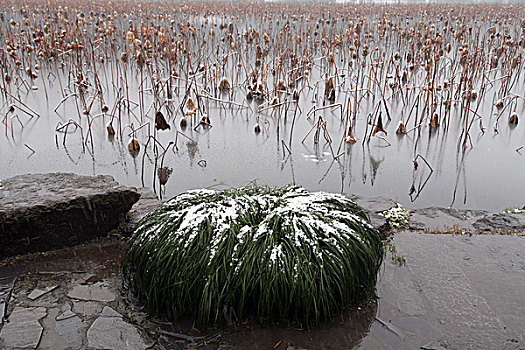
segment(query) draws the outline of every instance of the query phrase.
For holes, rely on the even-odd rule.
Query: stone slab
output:
[[[409,228],[413,230],[444,231],[442,232],[459,231],[464,231],[473,232],[477,229],[472,224],[477,220],[484,217],[489,214],[487,211],[479,210],[468,210],[449,208],[431,207],[429,208],[417,209],[411,212]]]
[[[493,213],[477,220],[472,224],[476,229],[480,231],[499,232],[508,232],[525,233],[525,213]]]
[[[119,185],[111,176],[84,176],[67,173],[51,173],[49,174],[30,174],[17,176],[1,181],[4,187],[0,192],[0,255],[5,256],[55,249],[80,243],[105,234],[118,225],[122,217],[140,197],[136,190]]]
[[[28,296],[29,299],[31,300],[35,300],[48,293],[58,288],[58,285],[53,285],[55,286],[49,286],[42,289],[35,288]]]
[[[99,282],[92,284],[88,285],[84,285],[80,284],[75,286],[68,292],[67,296],[70,298],[80,300],[89,301],[106,302],[110,302],[115,300],[115,296],[113,292],[111,292],[107,283],[103,282]]]
[[[73,304],[73,312],[80,315],[85,316],[98,315],[101,311],[103,307],[104,306],[99,303],[98,303],[90,301],[74,301]]]
[[[501,349],[516,350],[525,348],[525,315],[524,290],[521,286],[525,286],[525,237],[508,235],[442,235],[408,232],[394,233],[393,240],[397,253],[406,259],[404,267],[391,260],[388,252],[378,279],[377,292],[379,297],[378,318],[385,320],[404,332],[407,338],[401,339],[379,322],[373,322],[369,332],[357,349],[414,349],[434,347],[439,350],[447,344],[447,349]]]
[[[525,233],[525,214],[521,213],[492,213],[482,210],[476,210],[434,207],[418,209],[412,211],[410,216],[409,229],[414,230],[424,230],[432,232],[453,232],[457,233],[461,232],[484,233]]]
[[[82,320],[78,316],[74,315],[75,316],[64,319],[58,320],[57,318],[56,325],[56,330],[57,334],[63,338],[66,343],[71,344],[77,344],[82,343],[82,336],[80,333],[80,331],[83,326]]]
[[[140,199],[135,203],[131,209],[126,215],[124,223],[121,226],[124,232],[129,234],[133,232],[137,225],[140,220],[147,214],[153,210],[161,204],[161,202],[156,195],[151,189],[147,188],[139,188],[137,190],[140,195]]]
[[[109,306],[105,306],[102,311],[100,315],[102,317],[122,317],[122,315],[110,307]]]
[[[379,214],[391,208],[396,206],[396,202],[392,200],[385,197],[366,197],[355,195],[349,197],[362,207],[369,215],[371,224],[381,232],[381,233],[385,234],[391,229],[385,217]]]
[[[122,318],[114,317],[98,317],[93,323],[87,333],[88,347],[96,349],[113,349],[117,350],[121,349],[136,350],[143,350],[147,348],[149,344],[144,341],[136,328],[132,325],[126,322]]]
[[[9,318],[9,323],[5,323],[0,333],[0,338],[3,342],[4,346],[8,348],[15,348],[36,349],[42,336],[43,328],[38,321],[47,315],[47,309],[43,307],[23,308],[25,307],[15,307],[12,312]]]
[[[60,314],[56,317],[56,321],[60,321],[65,320],[69,318],[75,317],[76,315],[75,313],[70,310],[68,310]]]

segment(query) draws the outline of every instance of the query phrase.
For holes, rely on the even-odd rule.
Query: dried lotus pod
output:
[[[383,126],[381,113],[378,118],[377,123],[372,133],[372,136],[375,136],[378,132],[382,132],[386,134],[384,135],[387,135],[387,133],[384,129]]]
[[[220,82],[218,86],[218,89],[222,92],[227,92],[231,89],[231,85],[229,81],[226,77],[223,77]]]
[[[439,127],[439,117],[437,113],[434,113],[431,118],[430,124],[430,128],[433,129],[435,129]]]
[[[356,143],[357,141],[357,140],[354,135],[353,128],[351,125],[348,129],[346,138],[345,139],[345,143],[352,144]]]
[[[400,123],[396,131],[396,134],[401,135],[403,135],[407,133],[406,130],[406,128],[403,122],[400,122]]]
[[[324,98],[332,102],[335,101],[335,90],[333,80],[332,78],[329,78],[325,83]]]
[[[140,145],[138,141],[134,138],[131,138],[128,144],[128,149],[131,155],[134,157],[139,154],[140,149]]]
[[[107,127],[107,131],[109,136],[113,136],[115,135],[115,131],[113,126],[111,121],[110,123],[108,123]]]

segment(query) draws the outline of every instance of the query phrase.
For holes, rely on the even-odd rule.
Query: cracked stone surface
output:
[[[80,349],[82,345],[82,341],[83,333],[81,329],[81,322],[77,323],[78,327],[67,327],[67,325],[74,324],[74,320],[70,318],[63,321],[57,321],[56,319],[61,312],[63,308],[55,307],[48,308],[48,315],[40,321],[44,329],[38,349],[45,350],[63,350]]]
[[[36,349],[42,336],[43,328],[38,321],[47,315],[47,311],[45,307],[35,307],[31,308],[15,307],[12,312],[9,318],[9,322],[4,325],[0,333],[0,339],[2,339],[5,347],[8,348],[21,348]]]
[[[105,306],[102,311],[100,315],[102,317],[121,317],[123,316],[109,306]]]
[[[101,311],[103,307],[101,304],[95,302],[75,301],[73,303],[73,312],[84,316],[93,315],[98,315]]]
[[[103,317],[101,316],[94,321],[87,333],[88,346],[97,349],[113,349],[117,350],[121,349],[142,350],[148,347],[148,345],[142,338],[136,328],[132,325],[126,322],[120,317],[111,316],[109,317]]]
[[[67,295],[69,297],[73,299],[89,301],[108,302],[115,300],[115,295],[110,290],[108,284],[102,282],[98,282],[93,284],[87,285],[83,285],[81,284],[74,287]]]
[[[74,315],[74,316],[59,320],[57,318],[56,325],[56,332],[69,344],[81,344],[82,341],[82,337],[79,330],[83,327],[82,320],[78,316]]]
[[[57,288],[58,288],[58,285],[57,285],[46,287],[42,289],[35,288],[28,296],[29,299],[31,300],[35,300],[48,293],[52,291]]]

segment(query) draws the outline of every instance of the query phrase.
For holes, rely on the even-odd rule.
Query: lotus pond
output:
[[[194,187],[228,188],[255,183],[273,186],[296,184],[312,190],[393,198],[407,207],[448,206],[498,210],[523,206],[525,168],[524,27],[524,5],[370,5],[155,2],[104,2],[19,0],[15,3],[0,0],[0,114],[2,118],[0,141],[0,179],[31,172],[69,171],[84,174],[109,174],[124,185],[152,187],[165,200]]]

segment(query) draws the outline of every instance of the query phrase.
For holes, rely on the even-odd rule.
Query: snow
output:
[[[350,223],[357,223],[371,228],[370,224],[358,216],[340,209],[345,205],[354,204],[350,199],[338,194],[322,192],[309,192],[300,187],[290,187],[280,197],[274,194],[236,195],[205,189],[188,191],[163,204],[161,218],[154,224],[140,228],[142,241],[153,239],[167,225],[173,225],[174,229],[169,238],[185,249],[201,237],[200,227],[206,220],[215,230],[209,238],[209,250],[208,264],[212,263],[220,246],[229,240],[234,239],[233,249],[230,264],[237,272],[242,264],[242,259],[240,247],[246,243],[262,239],[266,242],[273,242],[267,249],[270,264],[279,264],[282,258],[288,252],[281,243],[287,240],[299,247],[308,247],[320,262],[333,254],[321,251],[320,242],[341,249],[350,240],[355,239],[364,244],[361,237],[351,228]],[[238,218],[247,214],[260,215],[260,221],[251,225],[246,224],[241,227],[232,228]],[[276,220],[282,220],[281,224],[289,229],[274,233],[272,226]]]

